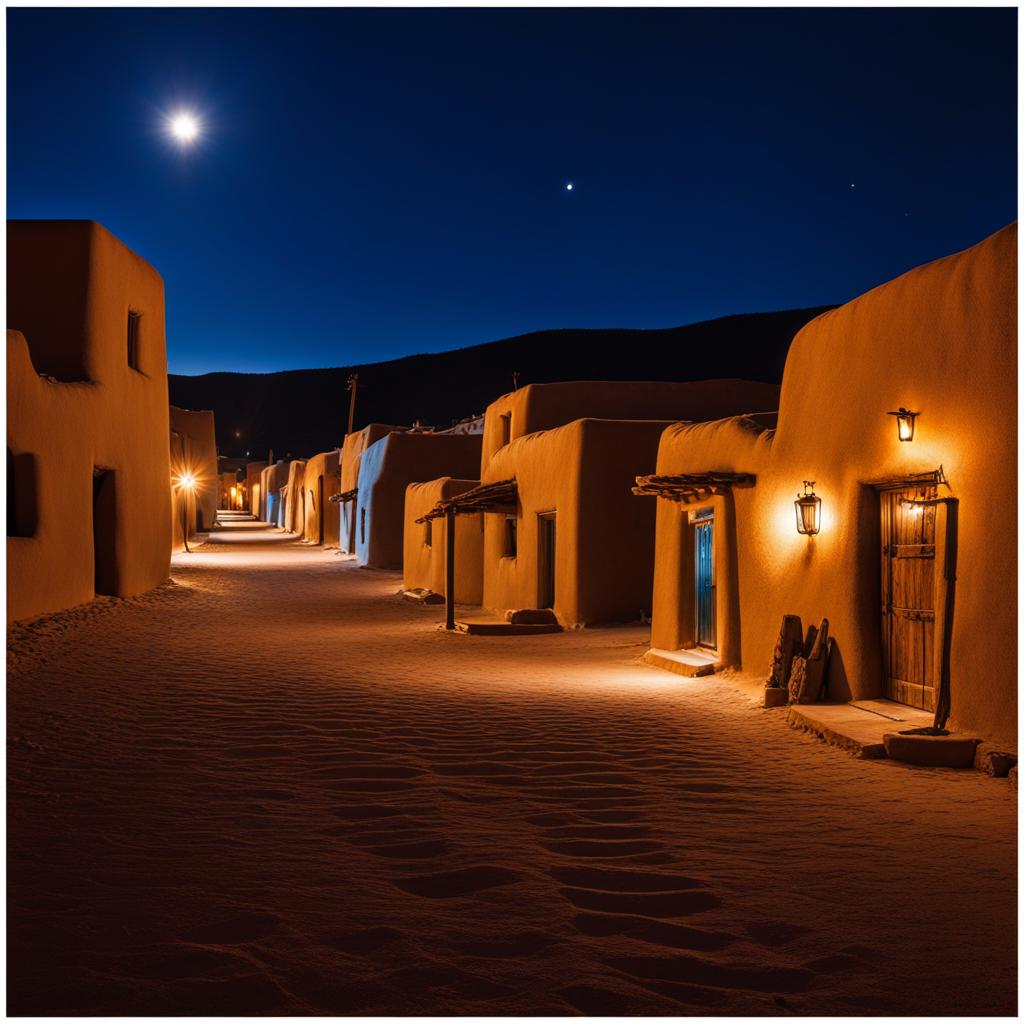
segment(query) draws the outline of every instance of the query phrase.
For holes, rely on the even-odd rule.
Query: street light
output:
[[[186,552],[191,553],[188,543],[189,522],[188,517],[188,505],[190,497],[194,494],[197,486],[197,478],[193,473],[187,472],[182,472],[177,479],[177,487],[184,493],[183,510],[183,531],[184,545]]]

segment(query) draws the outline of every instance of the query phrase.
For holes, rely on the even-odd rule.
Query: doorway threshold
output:
[[[651,647],[642,658],[647,664],[689,677],[695,677],[713,674],[721,666],[717,653],[697,648],[682,649],[673,651]]]
[[[932,713],[887,700],[877,699],[845,704],[823,704],[789,705],[787,720],[792,727],[812,733],[824,741],[846,750],[863,759],[878,759],[887,757],[884,741],[884,735],[909,729],[931,726],[934,717]]]

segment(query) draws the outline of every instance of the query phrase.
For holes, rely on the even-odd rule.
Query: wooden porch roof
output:
[[[331,495],[328,500],[332,502],[344,502],[353,500],[357,497],[358,489],[357,487]]]
[[[457,515],[481,512],[501,512],[515,509],[517,500],[517,486],[515,478],[490,484],[481,485],[448,499],[440,500],[429,512],[415,520],[418,524],[447,515],[450,511]]]
[[[726,471],[711,471],[713,472],[670,475],[654,475],[638,476],[633,490],[634,494],[642,496],[653,496],[685,504],[703,500],[712,495],[728,492],[734,486],[752,486],[756,481],[756,476],[749,473],[738,473]]]

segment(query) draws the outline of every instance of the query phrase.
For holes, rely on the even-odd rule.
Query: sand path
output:
[[[223,529],[196,553],[175,558],[173,584],[138,600],[107,601],[12,630],[9,657],[9,1011],[21,1014],[452,1014],[1014,1013],[1015,1006],[1015,805],[1004,779],[859,761],[788,728],[781,713],[762,711],[742,679],[685,680],[640,664],[645,631],[635,627],[523,638],[450,637],[431,628],[439,613],[398,599],[398,574],[369,571],[261,526]]]

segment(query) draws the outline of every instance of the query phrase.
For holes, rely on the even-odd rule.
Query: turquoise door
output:
[[[717,644],[716,631],[713,530],[715,525],[712,517],[695,523],[695,594],[696,616],[696,643],[700,646],[715,648]]]

